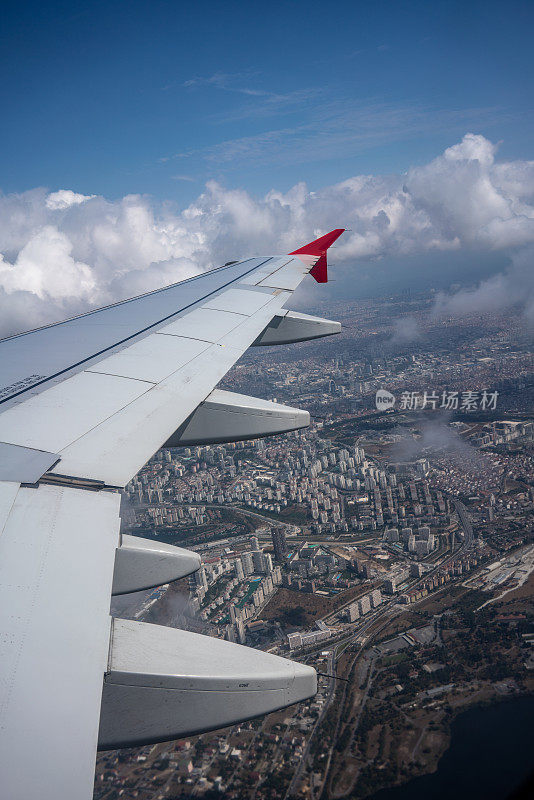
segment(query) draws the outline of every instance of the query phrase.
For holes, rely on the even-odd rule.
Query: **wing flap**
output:
[[[311,316],[292,311],[285,311],[272,319],[260,336],[253,342],[253,346],[265,346],[301,342],[341,333],[341,324],[338,322]]]
[[[0,442],[0,481],[27,483],[35,483],[49,470],[57,463],[60,457],[56,454],[21,446]]]
[[[166,447],[174,447],[222,443],[259,438],[295,430],[309,426],[310,417],[308,412],[281,404],[235,393],[215,389],[195,411],[166,442]]]
[[[147,337],[127,348],[107,358],[88,370],[89,373],[105,374],[149,382],[154,384],[158,383],[205,351],[209,346],[208,342],[158,332]]]
[[[276,288],[294,291],[298,286],[309,269],[301,259],[293,259],[261,281],[258,285],[262,287]]]
[[[222,292],[215,297],[204,304],[204,308],[236,313],[242,314],[246,316],[251,316],[269,302],[271,298],[271,293],[242,288],[232,288]]]
[[[237,314],[201,307],[192,311],[186,315],[160,329],[160,333],[177,336],[185,336],[215,343],[223,336],[235,328],[243,322],[243,314]]]
[[[136,536],[123,535],[115,556],[115,561],[112,594],[117,595],[139,591],[168,583],[190,574],[200,568],[201,560],[200,556],[195,552],[171,545],[146,539]]]
[[[5,411],[0,417],[0,441],[58,454],[66,447],[107,418],[112,416],[151,389],[151,383],[111,375],[81,372],[20,404]]]
[[[246,285],[257,286],[265,279],[291,261],[295,260],[287,255],[272,258],[261,266],[248,275],[244,276],[240,283]]]

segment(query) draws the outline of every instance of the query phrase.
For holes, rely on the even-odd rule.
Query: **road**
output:
[[[366,655],[364,660],[368,660],[366,682],[364,692],[361,698],[357,716],[356,717],[349,744],[346,749],[350,750],[354,747],[354,742],[357,732],[363,711],[367,702],[368,697],[373,681],[373,676],[375,668],[375,663],[378,656],[376,653],[372,653]]]
[[[335,663],[334,650],[330,650],[327,659],[327,674],[333,676],[329,682],[327,690],[327,698],[322,710],[318,717],[311,733],[309,737],[299,765],[294,773],[286,792],[285,798],[289,798],[295,791],[299,784],[303,771],[307,765],[310,752],[311,743],[314,737],[316,731],[319,727],[327,712],[333,699],[335,691]]]
[[[463,504],[458,499],[453,499],[453,503],[461,524],[465,537],[464,544],[468,547],[472,545],[474,538],[473,528],[469,519],[467,510]]]

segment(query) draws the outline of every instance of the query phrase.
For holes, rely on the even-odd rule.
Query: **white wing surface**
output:
[[[339,332],[339,324],[287,311],[283,305],[308,271],[319,281],[326,280],[326,250],[342,231],[338,229],[290,255],[239,261],[170,287],[0,342],[0,783],[5,800],[33,797],[76,800],[91,798],[96,748],[163,740],[218,727],[279,708],[315,694],[316,672],[293,662],[226,642],[156,626],[110,619],[110,595],[164,584],[198,569],[199,556],[184,549],[119,535],[119,491],[162,445],[175,446],[246,439],[294,430],[310,423],[307,412],[215,389],[218,383],[249,346],[301,341]]]

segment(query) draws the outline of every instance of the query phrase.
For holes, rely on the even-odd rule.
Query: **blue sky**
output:
[[[268,4],[236,2],[70,2],[4,2],[0,50],[2,66],[0,144],[2,159],[0,189],[14,193],[38,186],[115,197],[142,192],[182,205],[198,195],[209,178],[260,196],[274,186],[283,192],[300,180],[317,189],[358,174],[403,172],[411,165],[425,164],[468,131],[502,142],[498,155],[505,159],[524,159],[532,155],[532,39],[534,4],[523,2],[272,2]]]

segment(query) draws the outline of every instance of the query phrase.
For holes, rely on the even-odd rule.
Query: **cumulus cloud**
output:
[[[518,303],[534,318],[533,260],[534,248],[534,161],[498,162],[496,146],[482,136],[469,134],[427,165],[410,168],[406,174],[389,176],[359,175],[315,192],[302,183],[283,193],[274,189],[261,198],[210,181],[198,198],[182,211],[146,196],[132,195],[112,201],[100,196],[79,194],[67,189],[49,194],[43,189],[0,197],[0,305],[1,333],[6,334],[171,283],[230,260],[248,255],[283,252],[332,228],[341,226],[350,228],[335,251],[335,264],[353,264],[391,257],[428,255],[431,270],[432,253],[468,250],[481,255],[502,252],[510,261],[510,269],[470,290],[438,297],[437,309],[446,313],[501,308]],[[396,335],[417,335],[402,321]]]
[[[96,285],[95,275],[87,264],[74,260],[71,254],[73,246],[69,238],[55,226],[46,225],[36,231],[20,251],[17,256],[15,263],[11,264],[5,261],[0,253],[0,282],[5,292],[9,294],[18,291],[31,292],[41,299],[51,296],[61,301],[65,298],[76,296],[90,300]]]
[[[72,205],[78,205],[95,196],[93,195],[85,195],[71,191],[73,190],[61,190],[49,194],[46,199],[46,207],[51,210],[58,210],[65,209]]]

